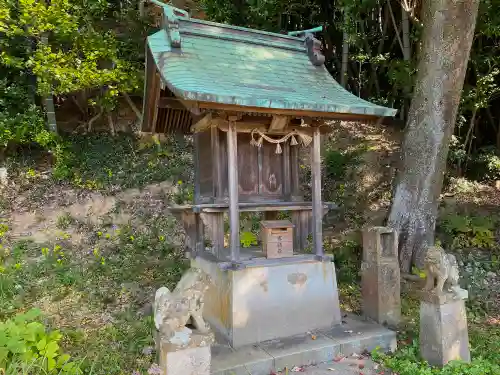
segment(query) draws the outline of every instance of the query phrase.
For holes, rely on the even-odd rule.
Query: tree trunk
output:
[[[442,187],[450,139],[453,132],[476,22],[479,0],[423,0],[422,19],[424,26],[422,38],[422,48],[415,87],[402,147],[402,158],[390,213],[388,219],[388,225],[396,229],[400,234],[399,252],[401,269],[406,272],[410,271],[412,263],[421,268],[427,247],[434,243],[434,233],[440,193]]]
[[[345,31],[343,31],[342,55],[340,83],[342,87],[346,88],[347,82],[347,78],[348,72],[347,74],[348,64],[349,45],[348,42],[348,33]]]
[[[411,58],[410,33],[410,26],[409,17],[407,12],[404,7],[401,8],[402,16],[402,33],[403,53],[403,57],[405,62],[409,65]],[[402,106],[400,114],[400,118],[404,121],[406,117],[408,110],[409,96],[411,92],[411,88],[407,85],[404,89],[404,96],[402,102]]]

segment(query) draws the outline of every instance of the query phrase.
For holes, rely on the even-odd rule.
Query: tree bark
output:
[[[410,34],[410,27],[409,16],[407,12],[404,7],[401,8],[402,16],[402,35],[403,51],[403,55],[404,61],[410,64],[411,57]],[[400,118],[404,121],[406,118],[408,110],[409,95],[411,91],[410,87],[406,86],[404,89],[404,96],[402,102],[402,106],[400,114]]]
[[[414,93],[410,109],[402,147],[401,162],[391,208],[388,219],[388,226],[396,229],[400,235],[399,251],[401,269],[408,273],[413,263],[421,268],[427,247],[433,244],[439,197],[442,187],[450,139],[453,133],[476,22],[479,0],[424,0],[422,8],[422,21],[424,25],[422,40],[422,48]]]

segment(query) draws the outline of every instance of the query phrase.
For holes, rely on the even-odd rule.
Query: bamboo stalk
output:
[[[470,153],[472,145],[473,139],[472,135],[475,127],[477,111],[477,108],[474,108],[473,112],[468,131],[467,132],[464,144],[466,148],[468,144],[468,150],[467,148],[465,163],[464,167],[464,171],[467,170],[467,166],[468,162],[467,157]],[[461,162],[459,161],[458,165],[459,173],[462,174],[461,166]]]
[[[378,76],[375,68],[372,63],[370,63],[371,71],[371,77],[375,86],[376,93],[379,98],[380,95],[380,88],[378,80]],[[371,58],[372,55],[372,51],[367,39],[363,38],[365,45],[365,46],[367,53]],[[364,21],[360,21],[361,34],[364,35],[365,31],[364,25]]]
[[[349,52],[348,35],[346,31],[344,31],[343,34],[342,55],[341,73],[340,82],[341,86],[345,88],[346,87],[347,79],[348,54]]]
[[[393,11],[391,6],[390,1],[388,1],[388,5],[389,11],[394,28],[396,31],[396,36],[399,43],[400,47],[404,54],[404,47],[403,43],[399,34],[399,29],[396,22]]]
[[[384,12],[384,20],[381,32],[382,32],[382,35],[379,42],[377,53],[378,55],[382,54],[388,25],[388,21],[389,17],[388,12],[388,7],[384,5],[383,4]]]

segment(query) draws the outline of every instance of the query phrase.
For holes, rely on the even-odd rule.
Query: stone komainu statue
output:
[[[457,295],[462,290],[459,286],[459,272],[457,260],[453,254],[446,254],[442,248],[438,246],[431,246],[427,251],[424,263],[424,268],[427,280],[425,287],[425,290],[431,290],[437,294],[445,293],[449,289]]]
[[[154,303],[154,317],[155,325],[161,336],[168,339],[174,336],[178,332],[183,330],[189,323],[201,333],[206,333],[209,329],[202,316],[204,303],[204,295],[211,283],[210,277],[199,268],[190,268],[182,277],[175,289],[171,292],[168,288],[164,287],[157,290]]]

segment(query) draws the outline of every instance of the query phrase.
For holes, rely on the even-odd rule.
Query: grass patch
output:
[[[54,165],[54,157],[41,149],[28,147],[18,148],[6,161],[10,180],[15,181],[17,189],[16,194],[27,193],[28,200],[34,204],[43,202],[56,185],[70,186],[74,188],[112,193],[131,188],[141,188],[149,184],[167,181],[180,181],[184,184],[182,194],[191,194],[187,190],[193,179],[192,143],[190,137],[178,138],[170,137],[163,143],[153,140],[146,141],[129,134],[120,134],[114,137],[103,136],[99,134],[71,135],[66,137],[67,150]],[[0,210],[11,207],[8,200],[0,199]]]
[[[75,219],[70,215],[72,214],[65,212],[67,213],[65,213],[57,218],[56,227],[59,229],[64,230],[68,229],[71,225],[75,223]]]
[[[125,369],[144,371],[153,363],[153,324],[151,316],[151,303],[155,290],[161,286],[173,287],[180,278],[187,265],[180,252],[169,240],[175,229],[175,224],[171,218],[151,215],[142,218],[144,225],[139,229],[130,225],[95,227],[87,249],[69,246],[61,242],[42,246],[27,242],[15,242],[10,248],[9,255],[3,257],[0,279],[0,318],[4,320],[19,312],[35,306],[43,311],[44,318],[50,328],[58,329],[63,333],[62,348],[74,358],[81,361],[81,368],[86,373],[109,375],[122,374]]]
[[[432,367],[421,359],[419,347],[419,300],[411,293],[402,295],[402,311],[403,321],[398,332],[398,350],[393,355],[386,355],[374,351],[373,358],[400,375],[500,375],[500,325],[498,321],[492,323],[487,316],[477,317],[474,303],[467,303],[467,309],[472,363],[463,363],[459,361],[453,361],[442,368]]]
[[[69,178],[70,182],[79,187],[93,190],[114,191],[141,187],[151,183],[171,180],[192,181],[192,171],[191,146],[189,139],[170,139],[164,144],[157,142],[142,142],[134,136],[123,134],[116,137],[106,137],[97,134],[84,136],[73,136],[68,139],[71,145],[70,156],[64,165],[60,166],[58,173]]]

